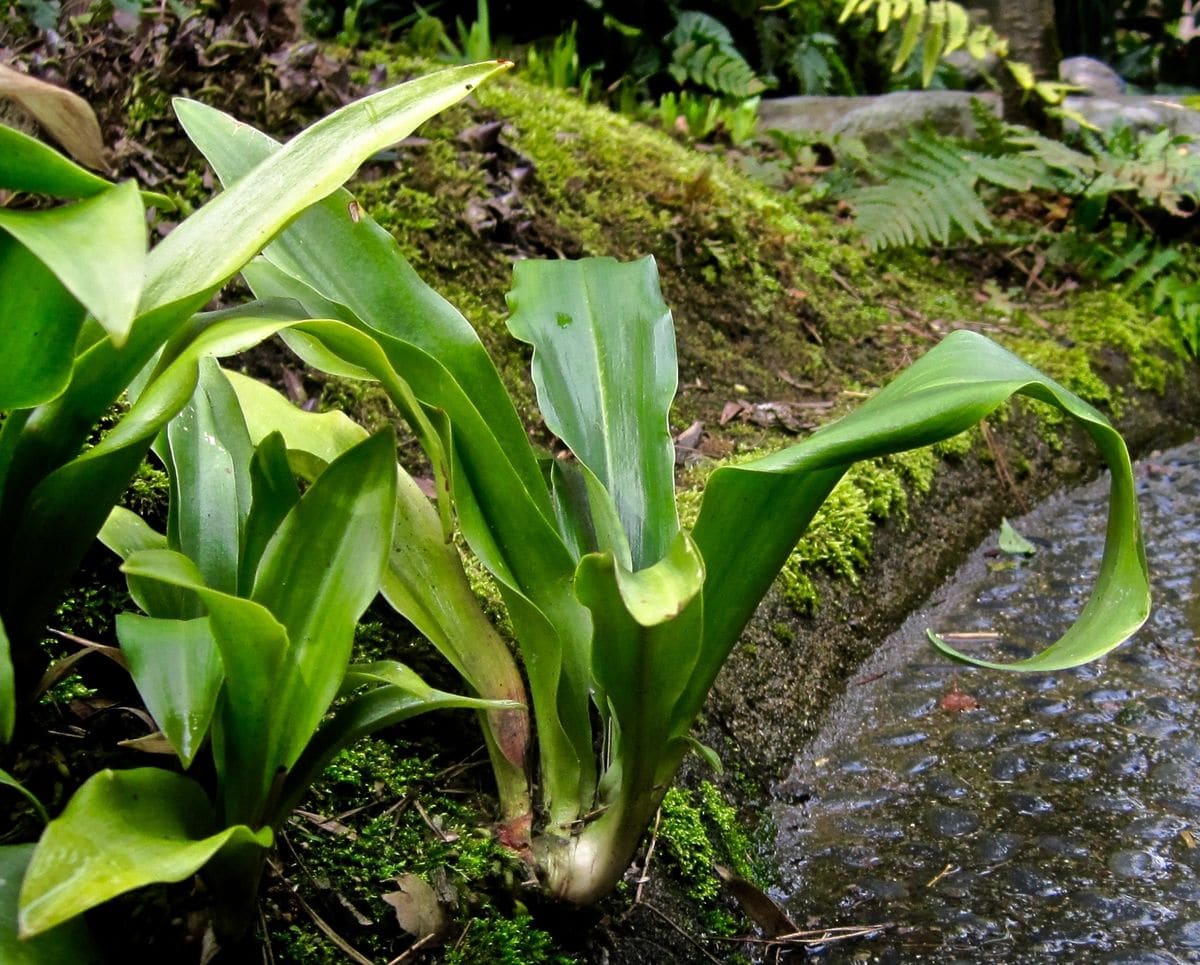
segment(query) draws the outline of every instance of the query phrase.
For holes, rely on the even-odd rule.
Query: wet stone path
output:
[[[924,629],[999,634],[963,645],[994,659],[1014,660],[1061,633],[1086,598],[1101,552],[1107,492],[1106,480],[1054,499],[1014,524],[1039,550],[1029,559],[998,554],[995,537],[863,668],[821,733],[776,789],[777,859],[784,875],[780,896],[800,927],[893,923],[869,939],[826,946],[811,953],[829,962],[1048,962],[1149,963],[1200,962],[1200,467],[1200,442],[1153,457],[1137,469],[1154,591],[1154,611],[1145,629],[1102,662],[1072,671],[1019,676],[959,667],[940,657],[925,640]]]

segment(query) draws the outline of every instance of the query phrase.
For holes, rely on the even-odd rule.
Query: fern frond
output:
[[[668,71],[680,86],[690,82],[722,96],[743,99],[756,95],[766,89],[766,85],[736,48],[732,35],[720,21],[710,15],[696,11],[683,11],[678,14],[676,25],[667,38],[673,49]]]
[[[975,190],[979,177],[977,156],[946,139],[920,131],[901,144],[895,155],[876,162],[876,171],[885,183],[859,189],[848,196],[856,211],[856,225],[868,246],[873,250],[899,245],[947,244],[957,231],[977,242],[995,230],[992,220]]]
[[[758,78],[753,69],[736,51],[731,53],[713,44],[697,45],[692,41],[674,50],[672,63],[668,68],[675,80],[682,85],[688,80],[718,94],[740,99],[752,96],[765,90],[766,85]]]

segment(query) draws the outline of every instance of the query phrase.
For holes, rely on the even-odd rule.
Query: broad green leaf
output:
[[[62,965],[69,962],[73,965],[99,965],[102,959],[94,944],[85,924],[81,919],[73,920],[28,940],[22,940],[18,934],[18,900],[21,884],[35,849],[35,844],[0,845],[0,960],[7,965]]]
[[[300,498],[300,492],[289,464],[284,441],[281,433],[271,432],[255,449],[250,471],[252,496],[250,512],[246,520],[243,534],[238,576],[238,594],[246,596],[250,594],[262,554],[284,518]]]
[[[256,832],[241,824],[219,830],[209,801],[198,784],[186,777],[159,769],[144,768],[124,771],[104,770],[93,776],[71,798],[61,816],[48,825],[34,853],[21,888],[19,921],[22,938],[42,933],[118,895],[152,883],[181,881],[197,872],[228,842],[270,847],[273,835],[268,827]]]
[[[681,532],[667,555],[658,564],[637,573],[621,572],[609,554],[589,555],[581,561],[576,580],[577,594],[592,613],[595,630],[592,652],[593,671],[616,719],[612,759],[620,766],[620,790],[610,789],[611,794],[646,794],[656,787],[665,790],[686,747],[685,735],[692,718],[680,723],[675,718],[676,705],[684,696],[702,649],[703,599],[699,592],[704,573],[703,563],[689,535]],[[652,812],[658,801],[648,799],[643,805]]]
[[[251,500],[250,464],[254,451],[238,401],[214,358],[200,359],[198,383],[188,404],[171,420],[166,429],[166,444],[161,453],[172,482],[167,534],[170,546],[194,560],[208,587],[235,595],[238,589],[240,542]]]
[[[998,544],[1001,551],[1009,554],[1024,555],[1031,555],[1036,553],[1036,546],[1019,533],[1005,517],[1001,522]]]
[[[289,636],[288,673],[278,682],[272,697],[273,710],[286,725],[287,733],[280,747],[284,766],[290,767],[311,736],[337,693],[350,657],[355,624],[377,593],[392,538],[396,498],[395,442],[389,430],[371,437],[331,463],[289,512],[264,552],[255,577],[252,598],[271,612],[286,628]]]
[[[309,412],[299,408],[270,386],[232,370],[226,370],[225,375],[238,396],[252,441],[257,446],[274,431],[281,434],[290,457],[305,457],[311,472],[301,472],[311,480],[330,462],[356,444],[367,438],[368,432],[341,411]]]
[[[187,620],[154,618],[123,612],[116,617],[117,634],[132,677],[147,708],[185,767],[190,767],[208,734],[224,675],[223,665],[207,617]]]
[[[112,183],[84,169],[41,141],[4,124],[0,124],[0,188],[60,198],[86,198],[110,189]]]
[[[220,696],[213,728],[213,751],[222,794],[221,809],[224,822],[243,822],[257,827],[264,823],[264,810],[278,768],[290,766],[281,747],[294,738],[285,732],[293,723],[279,713],[278,691],[289,668],[289,642],[286,630],[263,605],[206,588],[195,565],[186,557],[170,550],[152,550],[132,555],[121,568],[127,573],[197,592],[207,608],[212,637],[220,653],[225,673],[225,688]]]
[[[709,479],[694,536],[706,563],[704,654],[691,687],[691,707],[697,712],[710,684],[754,609],[818,507],[848,467],[856,461],[927,445],[968,429],[1018,393],[1048,404],[1074,419],[1089,434],[1111,471],[1109,521],[1103,560],[1093,593],[1071,630],[1035,657],[1002,666],[966,657],[935,638],[942,650],[973,663],[1022,670],[1051,670],[1077,665],[1099,656],[1125,639],[1145,620],[1149,606],[1148,580],[1130,462],[1123,441],[1098,411],[985,337],[963,330],[950,335],[858,410],[817,432],[805,442],[755,462],[717,469]]]
[[[514,336],[534,346],[533,373],[540,409],[547,426],[574,452],[612,495],[629,541],[634,570],[648,567],[662,558],[678,531],[674,500],[674,448],[668,425],[668,413],[678,381],[672,318],[660,294],[654,260],[648,257],[625,265],[607,257],[577,261],[518,261],[514,267],[514,287],[507,297],[512,314],[507,325]]]
[[[116,345],[123,345],[132,324],[141,292],[147,248],[147,236],[143,207],[135,184],[126,181],[83,201],[46,210],[32,211],[0,209],[0,228],[8,232],[46,264],[67,288],[101,323]]]
[[[155,530],[138,515],[125,507],[114,506],[97,536],[105,546],[123,560],[135,552],[147,549],[167,549],[167,537]]]
[[[338,189],[367,157],[411,134],[423,121],[464,98],[479,84],[512,65],[504,61],[495,61],[443,70],[379,92],[349,104],[301,132],[264,163],[253,169],[172,231],[151,253],[141,313],[222,284],[236,273],[302,210]],[[187,131],[191,115],[204,109],[185,99],[174,100],[176,114]]]
[[[32,252],[10,235],[0,231],[0,289],[6,294],[0,301],[0,330],[5,334],[0,346],[0,411],[36,406],[61,394],[70,380],[74,346],[85,316],[85,310],[47,266]]]
[[[41,128],[63,146],[65,150],[81,162],[93,168],[102,169],[106,164],[104,143],[95,113],[86,100],[71,91],[0,64],[0,96],[15,101],[37,121]]]

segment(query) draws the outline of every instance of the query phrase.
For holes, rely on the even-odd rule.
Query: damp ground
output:
[[[1152,456],[1137,468],[1154,593],[1153,616],[1135,638],[1098,663],[1064,673],[1008,674],[964,668],[940,657],[926,641],[925,627],[976,636],[958,644],[993,659],[1016,660],[1059,635],[1084,603],[1099,563],[1104,533],[1107,479],[1055,498],[1014,524],[1038,549],[1029,558],[1002,554],[994,537],[861,669],[821,732],[776,789],[777,856],[783,881],[779,896],[799,926],[882,925],[870,938],[809,951],[829,962],[1042,962],[1052,960],[1113,963],[1200,962],[1200,630],[1200,442]]]

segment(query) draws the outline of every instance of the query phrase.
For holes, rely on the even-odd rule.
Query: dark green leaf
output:
[[[290,644],[288,655],[289,673],[279,682],[272,697],[273,710],[286,724],[287,734],[282,745],[284,767],[293,764],[335,697],[350,657],[355,623],[379,591],[381,576],[391,544],[396,500],[395,439],[389,430],[371,437],[331,463],[289,512],[265,550],[255,577],[252,598],[270,611],[287,628]]]
[[[60,198],[85,198],[101,193],[111,187],[111,183],[74,163],[52,148],[34,138],[4,124],[0,124],[0,188]]]
[[[254,452],[238,401],[214,358],[200,359],[198,383],[190,401],[167,425],[165,449],[160,453],[170,474],[172,493],[168,522],[168,544],[195,561],[207,587],[231,594],[237,593],[241,534],[251,503],[250,465]]]
[[[299,490],[291,470],[283,437],[279,432],[272,432],[257,445],[250,468],[252,497],[250,512],[245,523],[239,567],[238,595],[249,595],[262,554],[276,530],[300,497]]]
[[[28,940],[22,940],[18,934],[18,898],[21,884],[35,849],[34,844],[0,845],[0,960],[7,965],[97,965],[102,961],[83,920],[74,920]]]

